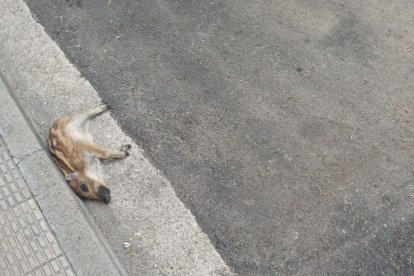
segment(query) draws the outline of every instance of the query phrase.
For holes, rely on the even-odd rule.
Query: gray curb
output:
[[[0,134],[4,139],[8,149],[18,166],[41,210],[77,275],[126,275],[125,270],[102,236],[91,215],[87,210],[80,199],[69,189],[62,176],[51,159],[44,143],[40,138],[30,119],[26,115],[15,98],[4,76],[0,74]]]

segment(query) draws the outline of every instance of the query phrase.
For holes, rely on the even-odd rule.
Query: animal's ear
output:
[[[74,172],[70,174],[65,176],[66,181],[70,181],[75,179],[79,176],[79,172],[77,171]]]

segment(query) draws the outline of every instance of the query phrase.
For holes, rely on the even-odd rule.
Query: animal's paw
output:
[[[100,108],[104,111],[111,109],[110,108],[109,104],[106,102],[102,102],[102,105],[101,103]]]
[[[128,151],[131,149],[131,145],[129,144],[124,144],[126,145],[122,145],[120,149],[122,151],[126,153],[126,157],[127,156],[129,155]]]
[[[93,110],[93,114],[90,116],[95,116],[104,112],[108,110],[109,108],[109,106],[107,104],[103,103],[99,105]]]

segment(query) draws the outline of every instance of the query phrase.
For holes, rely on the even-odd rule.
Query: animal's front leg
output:
[[[87,144],[89,145],[85,145],[85,150],[89,151],[90,152],[99,158],[103,160],[107,161],[115,159],[119,159],[124,158],[129,155],[128,151],[131,147],[131,145],[123,145],[119,150],[117,149],[109,149],[100,147],[94,144]]]

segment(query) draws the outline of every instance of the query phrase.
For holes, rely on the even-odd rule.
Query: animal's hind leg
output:
[[[88,111],[82,113],[78,115],[77,116],[81,118],[87,119],[91,119],[96,116],[104,112],[109,109],[109,106],[106,104],[102,104]]]
[[[72,119],[72,123],[73,123],[79,127],[86,126],[84,125],[88,122],[87,121],[100,114],[104,112],[109,109],[109,106],[106,104],[102,104],[90,110],[73,116]]]

